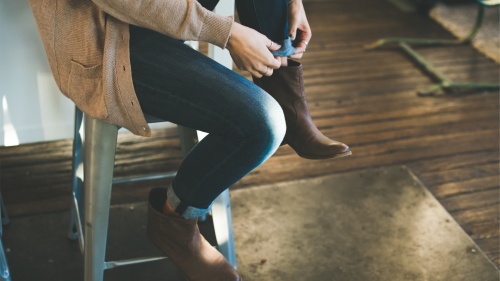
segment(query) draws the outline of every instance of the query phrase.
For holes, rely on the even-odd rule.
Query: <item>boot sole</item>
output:
[[[315,156],[307,155],[300,153],[296,150],[294,149],[297,154],[298,155],[303,158],[313,160],[330,159],[339,158],[347,156],[352,155],[352,152],[350,151],[344,152],[344,153],[328,155],[323,155]]]

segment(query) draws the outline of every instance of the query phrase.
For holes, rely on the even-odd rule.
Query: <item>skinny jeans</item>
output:
[[[188,154],[181,164],[167,194],[169,202],[178,213],[187,219],[204,215],[218,195],[268,159],[277,150],[283,139],[286,132],[286,125],[282,109],[278,103],[266,92],[245,78],[186,45],[181,41],[151,30],[130,25],[130,55],[133,83],[141,107],[144,113],[176,124],[208,133]],[[217,1],[210,0],[203,5],[211,10],[216,6],[208,7],[209,2],[216,5]],[[263,3],[274,2],[267,0],[259,0]]]

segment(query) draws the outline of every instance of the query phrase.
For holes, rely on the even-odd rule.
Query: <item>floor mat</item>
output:
[[[431,11],[430,16],[459,38],[463,38],[468,35],[472,28],[476,19],[478,7],[475,3],[470,4],[452,5],[447,5],[440,3]],[[473,43],[474,47],[498,63],[500,63],[500,10],[498,6],[493,7],[486,7],[484,16],[483,23]]]
[[[361,281],[418,281],[471,281],[475,280],[498,281],[498,273],[495,266],[475,245],[470,238],[406,167],[392,167],[385,169],[368,170],[248,189],[238,190],[232,193],[232,205],[238,265],[244,281],[290,280],[299,281],[327,281],[338,280]]]
[[[368,170],[232,191],[231,196],[238,267],[245,281],[478,281],[498,281],[498,273],[496,268],[419,181],[404,167],[393,167],[385,169]],[[68,211],[34,216],[12,218],[10,225],[4,228],[3,239],[13,281],[83,281],[83,258],[76,241],[69,241],[66,237],[69,218]],[[145,232],[146,203],[115,206],[111,208],[107,253],[107,260],[131,259],[140,256],[156,256],[162,254],[149,242]],[[150,263],[106,270],[104,281],[130,281],[134,280],[161,281],[184,281],[168,259]]]

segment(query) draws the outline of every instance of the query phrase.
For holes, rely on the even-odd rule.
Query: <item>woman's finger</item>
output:
[[[281,66],[281,59],[278,57],[271,57],[271,58],[267,63],[266,65],[270,68],[273,69],[279,69]]]
[[[267,69],[261,74],[264,76],[271,76],[273,73],[273,69],[269,67],[267,67]]]
[[[273,69],[267,66],[264,65],[262,66],[252,70],[253,72],[250,73],[256,73],[261,76],[258,77],[259,78],[263,76],[271,76],[273,73]],[[257,77],[257,76],[253,74],[252,75]]]
[[[296,47],[296,52],[294,53],[303,53],[305,52],[307,48],[307,44],[305,43],[308,41],[303,40],[299,42]]]
[[[268,39],[269,41],[267,45],[265,46],[267,46],[269,50],[274,51],[279,50],[281,47],[282,46],[277,43],[272,41],[273,40]]]
[[[260,71],[255,70],[251,69],[253,70],[248,70],[253,77],[260,78],[263,76],[262,73],[258,72]]]
[[[264,75],[268,76],[272,75],[274,69],[278,69],[281,65],[281,59],[273,56],[272,51],[279,50],[281,46],[260,33],[254,30],[236,23],[232,26],[232,35],[226,46],[230,53],[233,60],[238,68],[249,72],[255,77],[259,78]]]
[[[296,53],[292,55],[291,54],[290,58],[295,59],[301,59],[303,57],[303,53]]]

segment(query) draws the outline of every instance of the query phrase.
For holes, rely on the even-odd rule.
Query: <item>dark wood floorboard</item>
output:
[[[354,155],[345,159],[313,161],[299,158],[290,147],[282,146],[270,160],[238,182],[234,189],[388,165],[408,165],[465,230],[496,264],[500,265],[499,242],[499,91],[474,91],[444,94],[431,97],[417,97],[414,89],[431,86],[432,81],[399,50],[392,48],[369,51],[362,49],[364,45],[382,37],[412,37],[453,38],[451,34],[431,20],[416,13],[404,13],[384,0],[353,1],[307,2],[306,7],[314,36],[303,60],[307,95],[312,116],[318,127],[327,135],[350,145]],[[35,213],[67,210],[69,205],[71,176],[71,140],[58,141],[0,148],[0,184],[8,210],[12,216],[30,215]],[[152,138],[141,138],[126,133],[119,136],[115,173],[116,177],[140,175],[175,170],[182,159],[177,132],[174,128],[154,131]],[[499,70],[497,65],[469,46],[419,48],[422,54],[435,63],[436,68],[453,78],[462,81],[498,82]],[[149,182],[118,185],[113,192],[113,204],[145,200],[146,192],[150,187],[170,184],[168,179]]]

